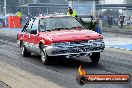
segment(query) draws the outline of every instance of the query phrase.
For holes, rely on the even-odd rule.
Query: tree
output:
[[[103,15],[108,16],[118,17],[119,15],[119,11],[118,10],[114,10],[108,9],[104,11],[103,14]]]

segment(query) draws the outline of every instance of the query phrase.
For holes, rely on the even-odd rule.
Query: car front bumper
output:
[[[55,47],[57,46],[47,46],[44,48],[48,56],[59,56],[74,57],[85,56],[89,56],[93,54],[91,53],[96,53],[103,52],[104,48],[105,48],[105,44],[103,42],[101,43],[96,44],[96,46],[92,44],[83,45],[77,44],[73,45],[75,44],[71,45],[59,46]]]

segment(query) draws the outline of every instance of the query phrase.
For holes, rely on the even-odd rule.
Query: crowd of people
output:
[[[123,28],[125,21],[125,16],[121,16],[123,15],[120,16],[115,18],[112,16],[103,16],[102,19],[104,23],[104,25],[108,25],[108,27],[112,28],[112,25],[115,25],[121,27],[119,28]],[[101,18],[100,17],[100,19],[101,19]]]

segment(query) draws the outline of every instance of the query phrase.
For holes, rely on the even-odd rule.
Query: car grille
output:
[[[63,53],[67,53],[65,52],[72,53],[85,52],[97,50],[103,50],[104,48],[104,43],[102,42],[96,42],[92,40],[91,42],[86,41],[82,41],[70,42],[64,45],[60,45],[61,48],[68,48],[59,52]]]
[[[79,44],[84,43],[88,43],[88,41],[76,41],[74,42],[70,42],[70,44]]]

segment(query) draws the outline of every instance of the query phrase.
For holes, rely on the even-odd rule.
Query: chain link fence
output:
[[[52,5],[45,6],[43,5],[39,6],[41,5],[36,6],[36,5],[29,6],[31,5],[23,6],[17,6],[9,5],[11,6],[6,6],[6,19],[7,21],[7,17],[10,16],[16,16],[16,14],[18,10],[21,10],[22,14],[22,25],[23,25],[31,18],[39,15],[40,14],[46,15],[51,14],[55,13],[54,12],[58,13],[62,13],[66,14],[67,12],[68,5],[66,5],[63,7],[59,5],[54,6]],[[4,26],[3,25],[4,20],[5,18],[4,14],[4,10],[3,6],[1,6],[0,11],[1,11],[0,18],[0,27]]]
[[[6,14],[7,12],[6,16],[7,14],[6,18],[8,16],[15,16],[18,10],[21,10],[22,14],[22,25],[23,25],[31,18],[39,15],[40,14],[46,15],[56,13],[54,12],[59,13],[67,14],[68,7],[71,5],[67,4],[58,4],[42,3],[37,3],[35,4],[30,4],[18,6],[8,5],[6,7]],[[77,15],[83,15],[81,14],[85,15],[83,14],[88,15],[93,15],[94,13],[94,8],[95,10],[94,3],[90,1],[86,3],[85,2],[83,3],[75,3],[71,6],[75,11],[76,9]],[[0,14],[0,15],[4,15],[4,8],[1,6],[0,10],[2,14]],[[0,25],[1,27],[3,23],[1,23],[5,20],[0,20]]]

